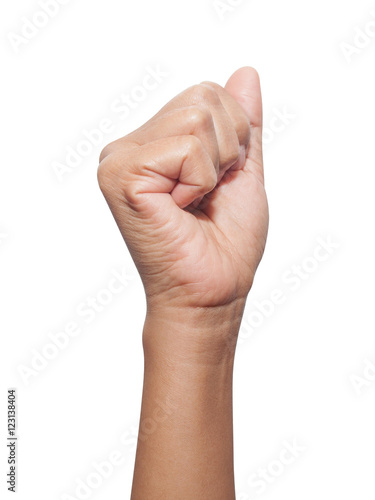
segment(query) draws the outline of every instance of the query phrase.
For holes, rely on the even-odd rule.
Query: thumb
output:
[[[249,119],[252,127],[262,127],[262,100],[259,76],[256,70],[250,67],[244,67],[237,70],[229,79],[224,89],[241,105]]]
[[[259,76],[255,69],[248,67],[244,67],[237,70],[229,79],[225,87],[225,89],[241,106],[245,112],[250,122],[250,139],[249,148],[247,152],[247,162],[245,163],[244,170],[248,170],[253,174],[263,183],[264,181],[262,143],[262,100]]]

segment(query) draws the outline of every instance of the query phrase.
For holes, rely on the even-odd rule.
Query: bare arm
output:
[[[230,330],[235,336],[242,310],[242,304],[236,304],[225,310],[217,310],[207,318],[200,312],[191,315],[181,312],[181,319],[147,318],[144,334],[145,362],[144,388],[139,437],[134,478],[132,499],[157,498],[201,498],[234,499],[233,451],[232,432],[232,394],[233,348],[217,351],[217,344],[208,340],[221,335],[224,339]],[[152,336],[163,337],[163,344],[159,347],[148,341]],[[198,343],[194,340],[197,328],[205,339]],[[186,337],[188,346],[179,340],[181,336]]]
[[[232,400],[232,376],[236,340],[247,296],[264,249],[268,224],[268,213],[263,181],[261,134],[261,99],[258,75],[253,69],[243,68],[235,73],[224,88],[210,82],[195,86],[178,95],[141,128],[104,148],[99,169],[99,182],[143,280],[147,299],[147,314],[143,335],[145,367],[141,417],[131,500],[234,499]]]

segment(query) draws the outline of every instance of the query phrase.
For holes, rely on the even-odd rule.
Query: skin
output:
[[[131,500],[234,499],[232,400],[232,375],[236,341],[246,300],[265,247],[268,225],[268,209],[264,185],[262,151],[262,105],[259,78],[254,69],[246,67],[234,72],[224,88],[212,82],[203,82],[180,93],[139,129],[105,147],[101,155],[98,176],[100,186],[142,278],[147,300],[147,312],[143,334],[145,362],[144,382],[140,426]]]

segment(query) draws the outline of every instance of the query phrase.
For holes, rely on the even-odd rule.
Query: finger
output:
[[[129,151],[118,151],[107,156],[103,161],[100,167],[101,171],[99,178],[108,178],[108,171],[114,173],[126,199],[131,206],[140,211],[152,205],[150,213],[160,210],[164,202],[169,204],[171,198],[178,207],[184,208],[213,189],[217,182],[217,175],[210,157],[200,140],[194,136],[186,135],[159,139]]]
[[[173,109],[152,119],[136,131],[128,135],[124,140],[129,141],[133,141],[140,145],[160,139],[164,137],[172,137],[180,135],[193,135],[198,138],[206,149],[218,174],[219,172],[220,156],[219,147],[212,115],[208,108],[197,105],[194,105],[185,107]]]
[[[239,154],[239,144],[237,135],[232,122],[221,101],[215,90],[202,84],[198,84],[191,87],[177,96],[160,110],[157,116],[179,107],[196,106],[207,109],[211,113],[218,144],[220,161],[219,170],[219,177],[238,160]]]
[[[227,113],[230,118],[237,135],[240,147],[240,153],[239,158],[235,164],[231,166],[231,170],[236,170],[241,169],[244,165],[246,153],[248,149],[250,137],[250,124],[249,119],[241,105],[222,87],[216,83],[207,81],[202,83],[202,84],[214,89],[219,97],[222,104]]]
[[[206,85],[195,85],[178,95],[168,103],[151,119],[144,125],[131,134],[108,145],[102,153],[101,159],[119,146],[131,143],[142,145],[153,140],[180,134],[184,135],[192,133],[198,137],[206,148],[215,166],[218,170],[219,181],[226,171],[237,162],[240,156],[240,149],[238,136],[232,121],[215,90]]]
[[[219,168],[218,180],[219,182],[227,170],[235,164],[239,157],[240,149],[238,137],[230,117],[222,103],[215,89],[202,84],[193,87],[192,99],[203,106],[207,106],[212,116],[219,148],[220,163]]]

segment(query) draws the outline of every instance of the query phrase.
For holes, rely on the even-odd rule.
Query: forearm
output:
[[[243,302],[217,312],[199,311],[183,319],[182,312],[168,315],[148,317],[145,324],[144,335],[145,365],[144,385],[139,436],[132,495],[132,500],[156,499],[173,500],[203,499],[234,500],[232,400],[232,380],[235,342],[227,339],[236,339],[243,309]]]

